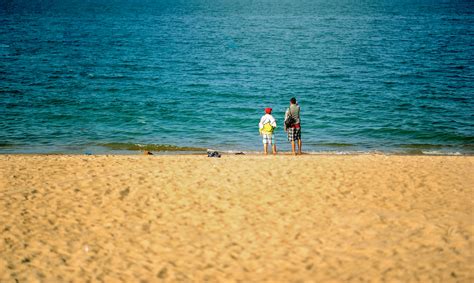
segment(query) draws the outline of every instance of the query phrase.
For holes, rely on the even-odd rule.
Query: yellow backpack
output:
[[[263,127],[262,132],[271,133],[273,133],[274,127],[269,123],[267,123],[263,125]]]

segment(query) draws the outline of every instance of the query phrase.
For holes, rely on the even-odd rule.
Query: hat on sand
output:
[[[265,108],[265,113],[267,114],[271,114],[272,110],[272,108]]]

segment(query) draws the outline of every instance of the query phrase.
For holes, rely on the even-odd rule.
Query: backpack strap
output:
[[[271,123],[271,121],[267,116],[267,119],[261,124],[264,125],[268,123],[272,124]]]

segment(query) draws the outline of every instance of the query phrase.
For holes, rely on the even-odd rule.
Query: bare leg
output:
[[[272,152],[275,156],[277,153],[277,151],[276,146],[277,145],[273,144],[272,148]]]
[[[298,149],[300,156],[302,153],[302,142],[300,138],[298,141]]]
[[[268,145],[266,142],[264,145],[264,154],[267,155],[268,153],[268,149],[267,151],[268,147]]]
[[[292,154],[295,155],[296,155],[295,146],[295,141],[291,141],[292,150]]]

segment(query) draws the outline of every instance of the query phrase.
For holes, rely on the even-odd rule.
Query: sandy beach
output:
[[[473,248],[474,216],[473,212],[474,156],[308,155],[296,156],[224,155],[221,159],[197,155],[146,156],[139,155],[103,156],[58,155],[0,155],[0,282],[264,282],[474,282]]]

